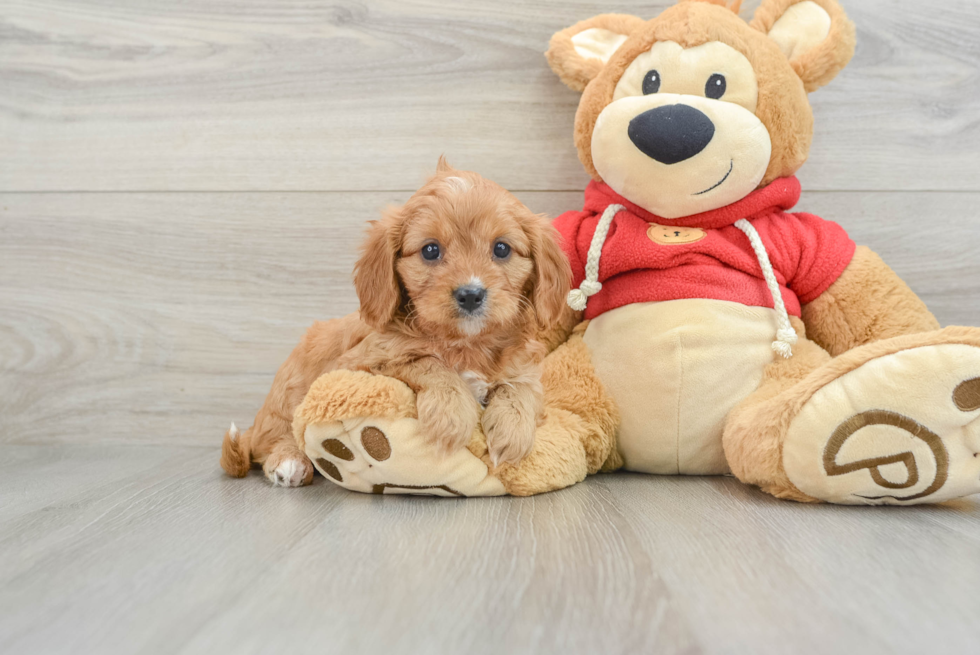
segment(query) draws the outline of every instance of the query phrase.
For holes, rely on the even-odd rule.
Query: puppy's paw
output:
[[[281,487],[297,487],[311,484],[314,471],[312,464],[306,456],[298,452],[286,454],[273,453],[263,467],[265,475],[274,486]]]
[[[479,421],[479,411],[475,400],[469,395],[449,389],[426,389],[418,393],[416,402],[418,413],[418,418],[422,431],[443,448],[448,453],[454,453],[467,446]]]
[[[533,449],[537,421],[534,415],[522,411],[512,403],[491,401],[483,414],[482,423],[490,458],[494,466],[506,463],[514,465],[519,464]]]

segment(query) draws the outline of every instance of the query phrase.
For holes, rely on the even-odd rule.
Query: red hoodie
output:
[[[798,202],[802,188],[796,177],[781,178],[730,206],[675,220],[662,219],[625,200],[604,183],[593,182],[586,188],[584,210],[564,213],[553,222],[563,238],[563,247],[571,263],[575,288],[584,280],[587,254],[600,217],[610,204],[621,204],[627,209],[616,214],[602,248],[598,279],[603,288],[588,301],[584,317],[591,319],[605,312],[632,303],[698,298],[731,301],[751,306],[773,307],[773,301],[764,280],[762,269],[746,235],[732,224],[745,217],[758,233],[768,253],[788,312],[801,317],[801,305],[816,299],[839,278],[855,254],[855,244],[838,224],[804,213],[785,213]],[[651,224],[695,229],[692,237],[700,240],[677,244],[656,242],[647,234]]]

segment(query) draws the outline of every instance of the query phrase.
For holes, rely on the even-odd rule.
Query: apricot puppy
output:
[[[560,319],[571,273],[548,220],[532,213],[506,190],[474,173],[455,171],[441,161],[437,174],[402,207],[391,210],[372,227],[355,272],[355,284],[361,303],[361,318],[377,331],[338,361],[338,368],[361,369],[398,378],[416,390],[419,418],[423,431],[452,451],[466,446],[478,422],[478,403],[487,405],[482,419],[493,463],[517,463],[531,451],[542,400],[539,368],[547,349],[533,337],[541,328],[549,328]]]
[[[548,349],[534,336],[555,327],[561,321],[572,274],[548,219],[533,213],[500,186],[472,172],[456,171],[441,159],[436,173],[404,206],[389,208],[380,220],[372,223],[353,278],[361,305],[359,314],[313,326],[281,369],[264,406],[250,431],[226,435],[221,465],[232,475],[244,475],[251,462],[264,462],[266,475],[277,485],[298,486],[311,480],[313,468],[294,444],[287,420],[317,377],[333,369],[364,370],[401,379],[416,392],[418,416],[422,430],[450,451],[467,446],[480,419],[479,405],[485,406],[482,423],[493,464],[517,463],[531,451],[542,407],[541,364]]]

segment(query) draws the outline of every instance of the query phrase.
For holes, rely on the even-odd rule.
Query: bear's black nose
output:
[[[478,286],[464,286],[456,289],[453,294],[460,309],[464,312],[470,314],[474,313],[482,307],[487,294],[486,289]]]
[[[664,164],[671,165],[690,159],[703,151],[714,137],[715,127],[709,117],[694,107],[682,104],[676,104],[655,108],[642,113],[631,120],[628,127],[628,135],[630,139],[639,150],[649,157]]]

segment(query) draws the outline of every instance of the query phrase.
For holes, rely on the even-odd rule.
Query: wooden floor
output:
[[[980,642],[980,498],[913,510],[801,506],[772,499],[731,479],[606,475],[561,492],[530,499],[444,500],[351,495],[323,481],[299,490],[272,489],[260,476],[231,481],[217,467],[218,440],[230,419],[247,425],[282,360],[310,321],[346,314],[357,306],[349,276],[364,223],[387,203],[404,200],[442,154],[517,191],[534,210],[553,214],[580,206],[585,179],[570,139],[577,97],[553,78],[541,55],[552,32],[610,7],[590,1],[281,0],[4,0],[0,5],[0,568],[0,653],[752,653],[976,653]],[[980,4],[975,0],[844,0],[860,31],[857,57],[837,81],[813,96],[818,130],[799,208],[835,220],[884,256],[947,324],[980,324]],[[651,17],[671,3],[621,0],[614,9]]]

